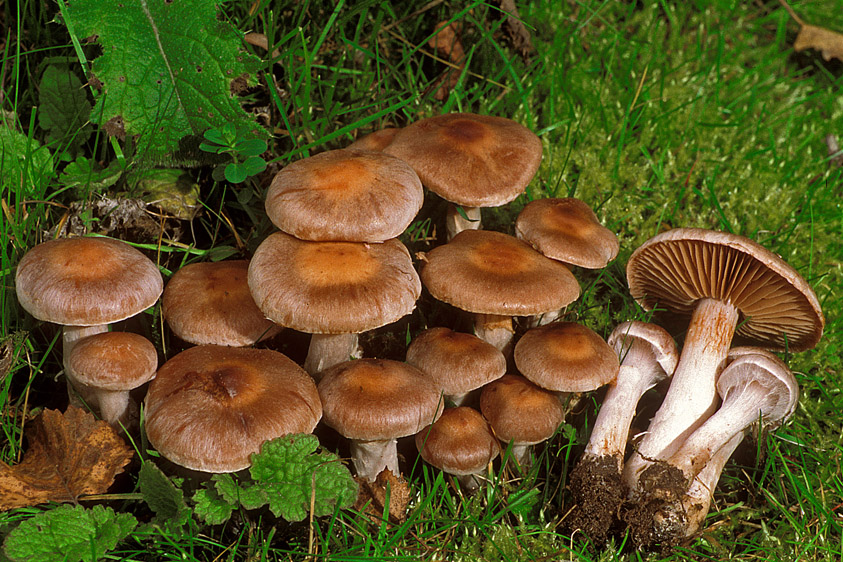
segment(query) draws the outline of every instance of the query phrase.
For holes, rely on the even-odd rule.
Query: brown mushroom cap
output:
[[[561,308],[571,303],[579,296],[580,288],[572,273],[562,264],[547,258],[516,238],[498,232],[467,230],[459,233],[447,244],[435,248],[424,256],[421,277],[425,286],[435,298],[469,312],[511,316],[522,316],[543,313]]]
[[[274,178],[267,193],[265,204],[269,219],[280,229],[301,239],[316,241],[357,241],[379,242],[399,236],[411,222],[421,208],[424,196],[421,182],[412,168],[404,161],[381,152],[341,149],[326,152],[294,162],[282,169]]]
[[[309,333],[358,333],[391,323],[412,311],[421,291],[421,285],[407,249],[396,238],[380,244],[352,242],[307,242],[277,231],[268,237],[257,249],[249,266],[248,281],[254,299],[261,311],[276,324]]]
[[[81,338],[72,349],[66,362],[66,367],[73,378],[83,384],[109,391],[127,391],[139,387],[155,377],[158,360],[156,349],[150,341],[140,335],[128,332],[104,332]]]
[[[740,312],[735,336],[745,343],[776,350],[802,351],[814,347],[821,337],[824,325],[824,318],[817,298],[810,286],[796,271],[779,257],[753,241],[738,235],[695,228],[677,228],[653,237],[633,253],[627,265],[627,276],[631,293],[644,309],[650,310],[658,306],[676,314],[690,316],[698,300],[712,298],[731,303]]]
[[[444,327],[434,327],[420,333],[407,348],[406,362],[420,369],[432,377],[446,396],[466,394],[504,375],[506,370],[506,359],[501,351],[494,346],[471,334],[456,332]]]
[[[449,202],[474,207],[493,207],[508,203],[522,193],[537,171],[542,157],[542,145],[540,139],[531,131],[522,125],[509,119],[466,113],[453,113],[420,120],[398,131],[384,151],[408,162],[428,188]]]
[[[281,328],[266,318],[254,302],[247,283],[248,260],[232,260],[217,262],[194,263],[183,267],[176,272],[166,286],[162,298],[162,316],[176,335],[183,340],[195,344],[212,344],[234,346],[247,346],[256,343],[259,339],[270,337],[278,333]]]
[[[480,399],[481,412],[494,430],[497,437],[504,442],[513,441],[514,445],[539,443],[551,437],[564,419],[564,408],[555,394],[536,385],[525,378],[517,375],[508,374],[484,387]]]
[[[20,304],[37,319],[69,326],[96,326],[116,322],[133,316],[154,305],[163,290],[163,280],[155,264],[139,251],[122,241],[99,237],[67,238],[48,241],[33,247],[19,262],[16,273],[16,290]]]
[[[173,357],[162,366],[149,388],[145,403],[145,427],[150,442],[163,456],[186,468],[208,472],[234,472],[250,466],[250,454],[258,452],[262,442],[287,434],[312,432],[323,414],[314,381],[302,368],[282,354],[273,350],[202,345],[190,348]]]
[[[345,148],[350,149],[373,151],[382,151],[391,143],[397,132],[401,129],[388,127],[383,129],[377,130],[370,133],[357,139]]]
[[[367,441],[390,440],[414,434],[437,419],[441,411],[440,391],[430,377],[415,367],[397,361],[378,359],[359,359],[338,364],[323,371],[318,387],[324,410],[325,423],[347,438]]]
[[[557,392],[584,392],[594,390],[615,379],[619,370],[619,361],[617,353],[594,331],[582,325],[571,322],[556,322],[530,329],[522,337],[515,346],[514,357],[517,368],[525,377],[543,388]]]
[[[518,237],[527,242],[547,257],[569,264],[590,269],[598,269],[604,267],[617,256],[619,249],[618,236],[601,224],[592,209],[583,201],[573,198],[546,198],[530,201],[518,215],[515,226]]]
[[[501,452],[498,441],[492,433],[488,423],[478,411],[468,407],[447,408],[437,421],[418,432],[415,437],[416,446],[423,459],[430,464],[450,474],[457,475],[467,475],[479,473]]]

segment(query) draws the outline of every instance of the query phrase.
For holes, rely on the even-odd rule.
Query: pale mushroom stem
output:
[[[775,401],[772,390],[756,380],[752,380],[729,392],[720,408],[684,442],[682,446],[672,456],[667,462],[681,470],[688,480],[695,476],[708,462],[710,458],[734,437],[759,420]]]
[[[318,373],[328,368],[351,359],[361,357],[362,353],[358,343],[358,334],[352,333],[345,333],[341,334],[312,334],[308,352],[303,367],[311,376],[318,379]]]
[[[374,482],[379,474],[385,469],[389,469],[394,475],[400,474],[398,466],[397,447],[397,439],[389,440],[351,440],[352,463],[358,476],[368,482]]]
[[[664,460],[671,456],[688,436],[712,414],[717,405],[716,378],[725,364],[728,352],[739,318],[739,312],[733,305],[717,299],[705,298],[698,303],[693,313],[679,361],[665,399],[650,425],[636,452],[625,464],[623,480],[631,491],[636,492],[636,483],[641,472],[656,459]]]
[[[127,391],[111,391],[99,389],[94,390],[102,419],[114,428],[119,428],[121,424],[127,428],[132,426],[137,409],[137,405],[130,399],[130,393]]]
[[[449,204],[446,216],[446,225],[447,241],[449,241],[460,232],[464,230],[478,230],[482,228],[481,215],[481,209],[478,207],[473,207],[461,206],[465,216],[464,218],[455,204]]]
[[[62,353],[64,370],[67,381],[67,388],[69,400],[69,405],[81,408],[91,407],[96,404],[96,394],[94,390],[78,381],[70,374],[66,363],[71,351],[77,342],[85,337],[101,333],[108,332],[109,328],[107,324],[101,325],[89,326],[68,326],[66,325],[62,327]]]
[[[478,474],[467,474],[463,475],[458,475],[454,477],[458,480],[460,485],[461,489],[470,494],[472,494],[478,490],[481,485],[481,481]]]
[[[514,336],[514,329],[512,323],[512,317],[492,314],[478,314],[473,315],[475,319],[474,326],[474,331],[476,336],[485,341],[493,345],[507,356],[511,355],[512,347],[512,340]]]
[[[517,444],[513,443],[510,448],[511,458],[516,461],[516,463],[522,473],[527,472],[532,465],[532,460],[530,455],[532,444]]]
[[[618,471],[622,469],[623,458],[630,426],[635,414],[637,404],[645,392],[664,376],[658,372],[653,372],[631,365],[621,364],[616,380],[608,389],[595,421],[589,441],[584,452],[584,456],[600,457],[606,455],[616,458]]]

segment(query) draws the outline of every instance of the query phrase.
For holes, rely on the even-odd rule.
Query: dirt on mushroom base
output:
[[[657,461],[645,470],[639,482],[641,494],[636,499],[628,499],[620,508],[620,517],[629,530],[634,544],[640,548],[651,548],[658,543],[664,549],[676,545],[686,536],[688,515],[685,511],[681,500],[687,489],[687,481],[681,471],[661,460]]]
[[[569,487],[576,507],[567,526],[572,530],[579,530],[587,535],[596,543],[603,543],[617,520],[619,509],[623,501],[623,494],[618,459],[609,455],[584,457],[571,472]]]

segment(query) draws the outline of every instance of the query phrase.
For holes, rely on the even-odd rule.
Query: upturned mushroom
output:
[[[619,375],[610,384],[593,425],[590,437],[582,456],[571,474],[570,483],[574,504],[570,519],[570,528],[581,530],[598,543],[604,539],[624,498],[624,490],[621,477],[630,426],[636,411],[636,406],[644,393],[672,375],[680,356],[675,343],[668,332],[655,324],[637,321],[620,323],[608,337],[608,344],[620,359]]]
[[[429,374],[441,389],[446,399],[456,406],[462,405],[469,393],[479,389],[486,384],[503,376],[506,371],[506,360],[501,351],[487,342],[471,334],[456,332],[444,327],[433,327],[422,332],[411,341],[406,353],[406,362]]]
[[[340,363],[323,371],[318,387],[324,411],[324,422],[351,441],[352,462],[359,478],[372,483],[384,469],[389,469],[395,476],[400,474],[397,452],[397,439],[414,434],[438,419],[442,409],[441,393],[429,376],[413,366],[396,361],[379,359],[361,359]]]
[[[734,335],[743,343],[775,350],[801,351],[812,348],[822,336],[824,320],[817,297],[807,282],[778,256],[751,240],[737,235],[700,229],[685,228],[671,230],[653,237],[633,253],[627,265],[628,283],[633,296],[646,311],[658,307],[680,316],[691,316],[680,359],[665,399],[633,456],[625,463],[624,480],[630,483],[637,482],[642,471],[654,461],[667,459],[680,447],[687,437],[713,413],[717,405],[715,382],[724,365]],[[632,499],[641,491],[633,484],[630,492]]]
[[[433,249],[422,257],[421,279],[434,298],[474,314],[474,333],[506,353],[514,334],[511,317],[538,314],[565,307],[580,295],[579,285],[571,272],[561,263],[548,259],[523,242],[500,232],[468,230],[461,232],[448,243]]]
[[[162,365],[150,386],[145,401],[145,429],[150,442],[161,455],[180,466],[193,470],[212,473],[236,472],[251,465],[250,455],[257,452],[263,442],[283,435],[312,432],[321,418],[322,410],[316,386],[310,376],[294,362],[281,353],[272,350],[211,345],[200,345],[188,349],[176,355]]]
[[[781,360],[770,352],[755,348],[736,348],[728,356],[729,364],[720,374],[717,381],[717,389],[722,401],[720,408],[691,434],[667,460],[655,463],[642,472],[639,485],[642,492],[632,509],[634,514],[628,518],[634,523],[633,531],[636,535],[652,537],[656,541],[671,544],[689,534],[686,497],[695,480],[721,449],[728,448],[735,438],[743,435],[752,427],[761,426],[768,430],[776,429],[794,413],[798,399],[798,384],[793,374]],[[652,531],[634,528],[642,525],[652,525]],[[654,515],[651,522],[647,522],[646,513]]]
[[[108,325],[131,317],[153,306],[163,291],[163,279],[155,264],[139,251],[122,241],[100,237],[54,239],[40,244],[28,251],[18,264],[15,279],[16,291],[20,305],[37,319],[62,325],[63,355],[66,361],[75,342],[86,336],[108,331]],[[78,406],[94,398],[89,395],[76,396],[74,380],[68,377],[68,387],[71,403]]]
[[[383,151],[409,163],[427,188],[451,203],[446,219],[446,227],[449,240],[464,229],[479,229],[481,225],[480,208],[501,206],[513,200],[524,191],[538,169],[542,156],[541,140],[529,129],[511,119],[467,113],[451,113],[419,120],[398,131]],[[457,210],[456,205],[462,206],[462,214]]]
[[[437,421],[418,432],[415,436],[415,443],[422,458],[431,465],[449,474],[454,475],[462,488],[469,493],[476,491],[481,486],[481,475],[500,452],[499,442],[492,432],[488,423],[479,412],[470,407],[463,406],[445,409]]]

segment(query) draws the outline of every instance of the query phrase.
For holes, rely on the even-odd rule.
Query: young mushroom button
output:
[[[408,364],[390,360],[372,359],[362,359],[340,363],[323,371],[318,387],[324,410],[325,423],[351,441],[352,461],[358,476],[372,483],[384,469],[389,469],[395,476],[399,474],[396,439],[417,433],[422,428],[434,422],[440,416],[442,399],[438,388],[429,376]]]
[[[627,276],[631,294],[645,310],[664,309],[675,315],[691,316],[680,359],[665,399],[633,457],[626,463],[624,480],[633,483],[652,460],[669,458],[686,438],[713,412],[717,402],[715,380],[724,365],[733,336],[745,343],[775,350],[801,351],[813,347],[821,337],[824,320],[817,297],[806,281],[778,256],[747,238],[727,233],[687,228],[668,231],[652,238],[634,252],[627,263]]]
[[[321,418],[322,410],[316,386],[309,375],[294,362],[279,352],[263,349],[200,345],[179,353],[164,364],[150,386],[145,401],[145,429],[150,442],[165,458],[188,469],[213,473],[235,472],[251,466],[250,455],[257,452],[263,442],[283,435],[312,432]]]

